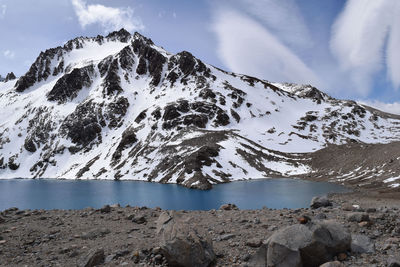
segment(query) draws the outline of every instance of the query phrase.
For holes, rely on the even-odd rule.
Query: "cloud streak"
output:
[[[0,17],[1,19],[5,17],[7,10],[7,5],[3,4],[4,5],[1,5],[0,13]]]
[[[267,29],[251,18],[232,9],[218,8],[214,17],[213,30],[216,34],[218,42],[218,55],[224,64],[234,72],[243,73],[274,81],[281,82],[312,83],[319,86],[319,81],[315,74],[289,49]]]
[[[400,1],[372,0],[349,0],[344,9],[337,19],[332,29],[332,35],[330,47],[332,52],[336,57],[342,69],[351,73],[352,80],[355,85],[358,92],[365,95],[369,93],[371,89],[374,74],[381,70],[385,62],[388,72],[388,76],[395,89],[400,88],[400,53],[398,48],[400,43],[400,23],[398,18],[400,14]],[[386,56],[386,63],[384,51],[387,41]]]
[[[3,56],[8,59],[13,59],[15,57],[15,53],[13,51],[9,50],[5,50],[4,52],[3,50]]]
[[[123,28],[129,31],[140,31],[144,29],[144,26],[139,18],[133,16],[133,10],[130,8],[121,9],[121,8],[108,7],[103,5],[97,4],[93,5],[89,5],[83,0],[72,0],[72,4],[75,12],[78,18],[80,24],[82,28],[84,28],[89,25],[96,24],[100,25],[104,30],[105,32],[109,32]]]
[[[277,36],[277,38],[287,45],[297,49],[303,49],[310,48],[313,44],[311,36],[304,19],[297,5],[294,0],[265,0],[261,1],[257,0],[237,0],[243,10],[245,10],[251,15],[255,17],[267,27],[272,32]]]
[[[370,101],[366,100],[368,101],[357,101],[360,103],[377,109],[385,112],[395,114],[399,114],[400,116],[400,102],[386,103],[381,101],[373,100],[374,101]]]

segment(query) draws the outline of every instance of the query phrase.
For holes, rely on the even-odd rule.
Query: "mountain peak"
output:
[[[384,143],[400,140],[400,118],[387,116],[350,101],[343,101],[332,98],[311,85],[303,85],[271,83],[254,77],[224,71],[204,63],[189,52],[183,51],[174,55],[157,46],[149,39],[136,32],[132,35],[122,28],[105,36],[75,38],[64,45],[41,52],[26,74],[20,78],[13,89],[11,83],[1,83],[0,122],[0,174],[5,177],[15,177],[127,179],[137,179],[166,183],[176,183],[195,188],[210,188],[212,184],[241,179],[276,177],[315,173],[325,176],[335,172],[337,177],[343,175],[341,168],[333,169],[321,168],[310,161],[316,150],[350,143],[354,145]],[[376,170],[389,167],[381,163],[368,167],[370,172],[366,173],[348,169],[347,172],[371,177],[371,181],[377,181],[375,176]]]
[[[131,35],[128,31],[123,28],[122,28],[118,31],[114,31],[108,34],[106,37],[109,40],[114,40],[112,41],[118,40],[122,42],[128,42],[129,38],[130,40]]]

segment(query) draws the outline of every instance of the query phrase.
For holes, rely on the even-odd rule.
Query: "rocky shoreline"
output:
[[[265,266],[276,258],[282,262],[270,266],[290,266],[285,263],[299,261],[304,266],[318,266],[324,262],[313,261],[315,257],[319,258],[326,257],[323,261],[336,261],[323,266],[400,266],[400,200],[395,198],[382,198],[361,192],[342,194],[331,194],[328,199],[319,199],[312,208],[275,210],[266,207],[258,210],[239,210],[233,205],[224,205],[219,210],[199,211],[166,211],[159,208],[106,206],[100,209],[87,208],[80,210],[18,210],[16,207],[0,212],[0,266],[176,266],[180,264],[184,266]],[[329,233],[332,239],[329,244],[317,239],[321,233]],[[314,258],[306,257],[305,250],[311,251]],[[302,236],[312,235],[311,241],[304,240]],[[295,231],[289,238],[284,235]]]

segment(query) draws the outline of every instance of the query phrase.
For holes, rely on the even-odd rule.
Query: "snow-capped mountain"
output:
[[[309,85],[279,84],[244,75],[227,72],[202,62],[186,51],[174,55],[157,46],[150,40],[137,33],[132,35],[123,29],[108,35],[92,38],[80,37],[67,42],[64,46],[46,50],[40,54],[27,73],[18,79],[0,83],[0,178],[8,178],[127,179],[142,180],[165,183],[178,183],[188,187],[206,189],[213,184],[234,180],[270,177],[320,175],[322,169],[314,164],[313,156],[316,152],[331,146],[388,143],[400,140],[400,118],[350,101],[337,100]],[[385,185],[396,187],[395,179]],[[333,170],[323,169],[325,174]]]

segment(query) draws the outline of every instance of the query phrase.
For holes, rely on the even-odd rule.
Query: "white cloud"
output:
[[[9,50],[5,50],[4,52],[3,50],[3,55],[5,58],[12,59],[15,57],[15,53],[13,51]]]
[[[272,32],[283,42],[288,45],[298,49],[310,48],[313,44],[310,34],[303,17],[295,1],[293,0],[262,0],[264,1],[256,0],[237,0],[241,5],[242,8],[257,18]]]
[[[395,114],[399,114],[400,116],[400,102],[387,103],[375,100],[373,101],[369,100],[365,101],[358,101],[358,102],[368,106],[370,106],[379,110],[390,113]]]
[[[399,50],[400,40],[400,1],[374,0],[349,0],[346,5],[343,11],[337,19],[332,29],[331,50],[338,60],[343,70],[351,73],[352,80],[358,92],[365,95],[369,93],[371,89],[374,74],[381,70],[384,62],[384,52],[386,41],[388,40],[386,54],[387,58],[386,63],[388,71],[388,76],[395,88],[400,88],[400,54]]]
[[[233,10],[219,8],[215,11],[214,18],[213,29],[216,34],[218,42],[217,52],[223,63],[234,72],[249,74],[264,79],[280,82],[312,83],[317,86],[320,84],[315,74],[297,56],[280,41],[267,29],[254,20]]]
[[[7,9],[7,5],[3,4],[2,6],[1,4],[0,14],[0,18],[4,18],[6,14]]]
[[[139,18],[133,16],[133,10],[130,8],[121,8],[107,7],[103,5],[95,4],[97,5],[87,5],[84,0],[72,0],[72,2],[75,12],[78,17],[80,25],[84,28],[89,25],[94,24],[100,24],[106,32],[117,30],[124,28],[129,31],[139,31],[144,29],[144,26]]]

